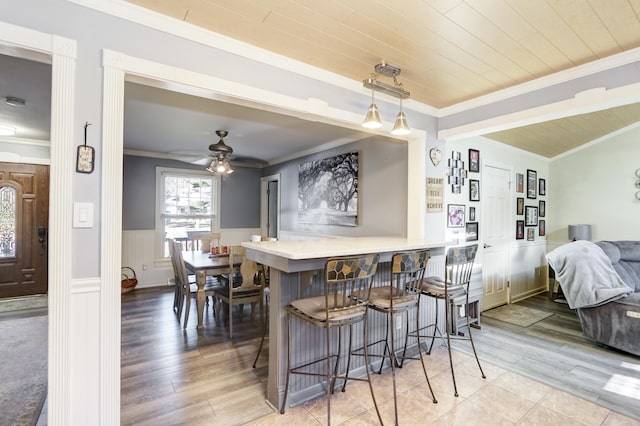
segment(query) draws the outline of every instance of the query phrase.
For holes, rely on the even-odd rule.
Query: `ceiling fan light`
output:
[[[412,131],[408,125],[404,112],[400,111],[397,116],[394,126],[390,134],[397,135],[407,135]]]
[[[366,128],[371,128],[373,129],[382,127],[382,122],[380,118],[377,106],[373,102],[369,107],[367,114],[364,121],[363,120],[362,126]]]
[[[211,173],[215,173],[216,171],[216,160],[213,160],[210,164],[205,170]]]
[[[5,125],[0,124],[0,136],[11,136],[15,134],[16,132],[16,128],[11,126]]]

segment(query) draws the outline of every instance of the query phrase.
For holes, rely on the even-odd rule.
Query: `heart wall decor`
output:
[[[434,166],[438,166],[442,159],[442,151],[437,148],[431,148],[429,152],[430,159]]]

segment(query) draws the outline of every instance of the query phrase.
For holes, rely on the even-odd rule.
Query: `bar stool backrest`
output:
[[[359,307],[363,307],[367,304],[371,287],[372,279],[376,271],[379,258],[378,253],[360,256],[334,258],[328,259],[325,265],[325,293],[326,319],[338,319],[342,313]],[[366,295],[366,297],[353,297],[353,295]]]
[[[394,254],[392,258],[391,269],[391,282],[394,289],[392,295],[392,299],[395,297],[401,297],[407,294],[415,294],[420,292],[427,264],[430,257],[430,251],[428,249],[405,252],[399,252]]]
[[[475,257],[478,249],[478,244],[473,245],[449,247],[446,254],[445,281],[448,287],[452,287],[467,286],[470,281]]]

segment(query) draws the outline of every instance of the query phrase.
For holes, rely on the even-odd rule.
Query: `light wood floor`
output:
[[[138,289],[122,297],[121,390],[121,421],[123,425],[198,424],[242,424],[273,412],[265,402],[267,370],[266,352],[255,369],[251,368],[261,334],[260,321],[251,321],[248,306],[242,320],[234,320],[234,341],[229,341],[227,325],[216,323],[210,305],[206,308],[204,320],[204,331],[196,332],[197,314],[193,302],[188,326],[184,332],[172,309],[173,299],[173,290],[169,288]]]
[[[604,350],[582,336],[574,314],[564,305],[546,301],[546,296],[538,296],[521,303],[534,308],[554,310],[554,315],[528,328],[514,326],[487,318],[482,319],[483,329],[474,333],[487,375],[487,380],[479,378],[473,359],[465,353],[465,346],[454,353],[460,392],[460,398],[453,398],[446,350],[440,345],[426,361],[439,404],[433,404],[425,400],[426,390],[419,363],[412,362],[398,372],[402,424],[542,424],[640,425],[634,409],[640,400],[640,363],[638,358]],[[122,424],[150,424],[219,425],[326,424],[326,407],[322,398],[288,409],[284,416],[274,412],[265,402],[267,354],[263,354],[256,370],[251,368],[260,337],[259,323],[250,321],[248,315],[234,325],[234,340],[229,342],[227,325],[215,324],[210,308],[205,315],[205,330],[198,335],[195,328],[195,305],[187,330],[183,332],[172,310],[173,294],[171,288],[140,289],[122,298],[122,369],[121,416]],[[338,393],[332,406],[333,424],[376,424],[376,419],[366,383],[349,384],[345,393]],[[390,391],[390,374],[387,368],[381,376],[374,376],[374,386],[385,424],[391,423],[393,406]],[[619,375],[627,374],[628,382],[617,388],[623,392],[636,392],[635,397],[604,396],[593,393],[606,374]],[[581,398],[574,397],[575,393],[573,387],[580,388]],[[601,408],[605,403],[616,409]]]

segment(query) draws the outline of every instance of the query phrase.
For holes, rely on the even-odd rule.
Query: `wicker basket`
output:
[[[134,289],[138,283],[137,277],[135,272],[132,268],[128,267],[122,267],[121,282],[121,294],[125,294],[130,292],[134,290]]]

